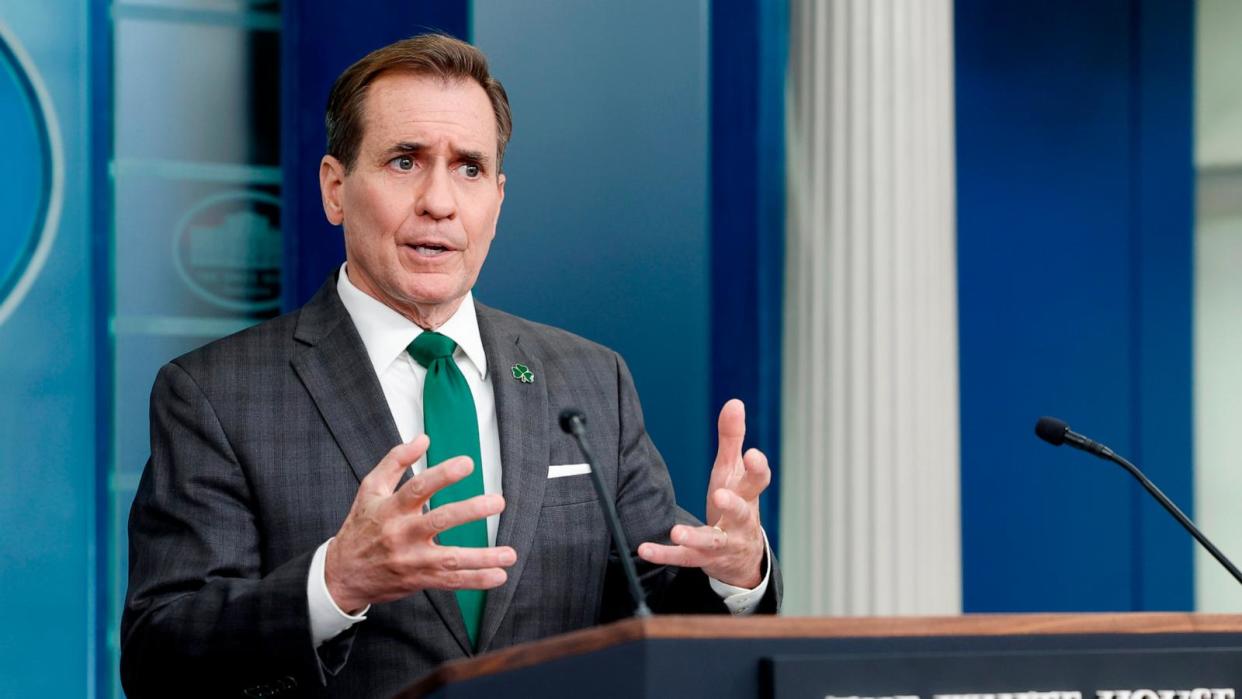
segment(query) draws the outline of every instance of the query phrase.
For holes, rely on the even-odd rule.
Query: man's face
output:
[[[343,224],[349,277],[354,285],[424,327],[435,328],[448,319],[475,282],[493,238],[504,195],[504,176],[497,172],[497,134],[494,113],[484,89],[472,80],[447,81],[401,72],[381,74],[366,90],[363,113],[363,140],[351,172],[346,174],[342,163],[327,155],[321,163],[320,182],[326,216],[334,224]]]

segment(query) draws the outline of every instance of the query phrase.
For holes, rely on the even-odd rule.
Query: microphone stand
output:
[[[1098,456],[1118,464],[1128,472],[1226,569],[1238,582],[1242,584],[1242,573],[1234,565],[1195,525],[1164,493],[1134,465],[1124,458],[1116,454],[1110,449]]]
[[[617,549],[635,606],[634,616],[641,618],[651,617],[652,613],[645,601],[645,594],[640,584],[634,564],[629,553],[630,549],[621,526],[614,502],[608,494],[601,477],[594,465],[595,461],[585,440],[585,419],[581,414],[571,410],[565,410],[560,417],[560,424],[563,430],[574,437],[587,462],[590,476],[600,504],[605,513],[607,524]]]
[[[1039,438],[1055,446],[1066,444],[1078,449],[1119,465],[1132,475],[1164,508],[1168,512],[1241,584],[1242,574],[1232,563],[1160,489],[1133,464],[1117,454],[1105,444],[1097,442],[1071,430],[1065,422],[1051,417],[1042,417],[1036,422],[1035,433]]]

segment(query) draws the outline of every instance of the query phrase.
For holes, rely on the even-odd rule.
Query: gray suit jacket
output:
[[[130,514],[130,580],[122,624],[122,681],[130,697],[278,693],[356,697],[389,695],[444,661],[473,654],[452,592],[429,590],[371,608],[366,620],[314,652],[310,634],[305,585],[313,552],[345,519],[361,479],[400,438],[361,341],[330,280],[304,308],[181,356],[160,370],[151,399],[151,453]],[[478,652],[577,629],[628,615],[631,605],[588,475],[548,479],[548,466],[582,461],[575,444],[555,426],[560,410],[575,406],[586,414],[599,471],[614,494],[629,542],[665,541],[674,521],[694,521],[676,506],[666,467],[645,431],[632,377],[617,353],[570,334],[478,305],[478,319],[496,399],[507,507],[500,520],[496,543],[515,547],[518,557],[505,585],[488,593]],[[689,613],[726,611],[700,571],[638,563],[655,611]],[[762,608],[773,612],[779,604],[780,574],[775,572]],[[536,380],[528,385],[508,378],[513,363],[527,364]]]

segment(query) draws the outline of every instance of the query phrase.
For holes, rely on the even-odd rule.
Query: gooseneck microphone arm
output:
[[[559,423],[562,430],[574,437],[587,463],[594,488],[601,507],[605,513],[607,525],[617,549],[635,606],[634,617],[652,617],[652,613],[645,601],[645,594],[642,588],[630,553],[630,549],[621,526],[613,499],[606,491],[602,478],[595,467],[595,461],[585,440],[585,416],[576,410],[566,409],[559,415]]]
[[[1040,417],[1035,429],[1037,436],[1055,446],[1066,444],[1118,464],[1128,472],[1240,583],[1242,583],[1242,573],[1196,526],[1168,497],[1133,464],[1124,458],[1116,454],[1104,444],[1096,442],[1070,430],[1066,422],[1050,417]]]

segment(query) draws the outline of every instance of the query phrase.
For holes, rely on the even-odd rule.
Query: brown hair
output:
[[[486,58],[475,46],[443,34],[423,34],[399,41],[371,52],[344,71],[333,84],[326,108],[327,152],[341,162],[347,172],[352,169],[362,142],[363,132],[363,104],[367,87],[383,73],[390,71],[407,71],[448,81],[471,79],[484,88],[495,114],[498,144],[498,169],[503,160],[504,152],[512,130],[511,113],[506,93],[501,83],[490,75]]]

